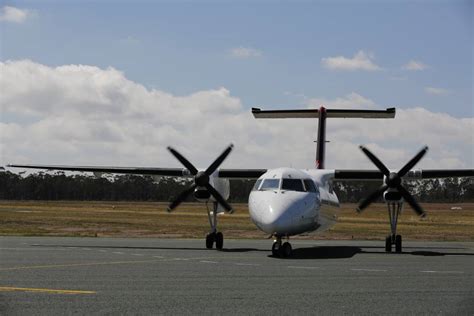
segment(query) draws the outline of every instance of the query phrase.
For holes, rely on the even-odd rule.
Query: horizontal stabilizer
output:
[[[395,108],[389,108],[385,110],[368,110],[346,109],[326,109],[326,117],[329,118],[394,118],[396,113]],[[277,119],[286,118],[319,118],[319,109],[310,109],[288,110],[262,110],[259,108],[252,108],[252,113],[256,119],[269,118]]]

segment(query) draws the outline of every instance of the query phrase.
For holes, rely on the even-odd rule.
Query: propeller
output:
[[[360,148],[364,153],[377,167],[381,171],[385,177],[385,183],[366,198],[360,202],[357,208],[357,212],[361,212],[380,197],[383,193],[389,189],[391,189],[398,192],[403,198],[421,218],[427,215],[415,199],[402,185],[402,177],[406,175],[423,157],[428,152],[428,147],[426,146],[419,151],[408,163],[397,172],[390,172],[386,166],[371,152],[365,146],[360,146]]]
[[[175,200],[168,206],[168,212],[170,212],[176,208],[180,204],[191,194],[192,194],[197,187],[205,187],[209,194],[213,196],[217,202],[223,206],[228,212],[232,212],[232,208],[222,196],[210,183],[210,177],[217,169],[227,157],[233,149],[233,145],[231,143],[212,164],[204,171],[198,171],[191,162],[190,162],[176,150],[170,147],[168,149],[174,157],[182,163],[190,172],[194,177],[194,184],[179,194]]]

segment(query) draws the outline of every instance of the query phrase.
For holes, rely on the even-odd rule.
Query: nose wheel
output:
[[[277,237],[272,246],[272,255],[275,257],[286,258],[291,256],[292,252],[292,247],[290,243],[286,242],[282,243],[281,237],[277,236]]]
[[[211,229],[210,234],[209,232],[206,236],[206,248],[208,249],[212,249],[215,242],[216,249],[220,250],[223,249],[224,239],[222,232],[218,232],[217,229],[217,209],[218,205],[217,202],[213,202],[213,207],[212,212],[208,207],[208,216]]]

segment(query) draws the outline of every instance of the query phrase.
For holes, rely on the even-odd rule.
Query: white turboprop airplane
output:
[[[222,233],[217,231],[217,214],[226,211],[232,214],[232,208],[227,202],[230,191],[229,179],[235,178],[258,179],[249,197],[249,211],[251,219],[259,229],[275,238],[272,248],[272,255],[282,257],[291,256],[292,248],[288,241],[282,242],[285,238],[303,233],[323,231],[335,224],[339,207],[339,202],[330,182],[344,180],[370,180],[381,181],[381,187],[359,203],[357,211],[361,212],[370,204],[382,196],[388,207],[391,232],[386,238],[385,251],[390,252],[394,244],[396,252],[402,252],[402,238],[397,233],[397,222],[406,201],[419,216],[424,217],[426,213],[413,197],[402,185],[402,179],[418,179],[452,177],[474,177],[474,169],[450,170],[441,169],[431,170],[411,170],[426,153],[429,148],[425,147],[397,172],[390,172],[381,161],[364,146],[359,147],[376,166],[379,170],[334,170],[324,169],[326,118],[395,118],[395,107],[384,110],[357,110],[327,109],[323,107],[318,109],[290,110],[276,110],[264,111],[253,107],[252,112],[255,118],[314,118],[319,119],[316,158],[316,169],[301,170],[292,168],[264,169],[218,169],[232,149],[232,144],[205,170],[198,169],[175,149],[168,147],[169,151],[184,165],[185,169],[171,168],[84,167],[78,166],[26,165],[12,164],[7,167],[89,172],[99,175],[104,173],[183,177],[194,177],[194,183],[179,195],[168,207],[168,211],[172,211],[191,194],[200,202],[212,202],[213,208],[207,210],[211,229],[206,238],[206,247],[210,249],[215,245],[217,249],[222,249],[224,240]]]

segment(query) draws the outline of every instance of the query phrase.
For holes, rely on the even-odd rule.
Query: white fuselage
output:
[[[335,224],[337,212],[339,208],[339,202],[336,195],[330,188],[330,180],[334,172],[330,170],[303,170],[288,168],[279,168],[268,171],[259,178],[249,197],[249,211],[251,219],[260,230],[276,236],[290,236],[308,232],[325,230]]]

